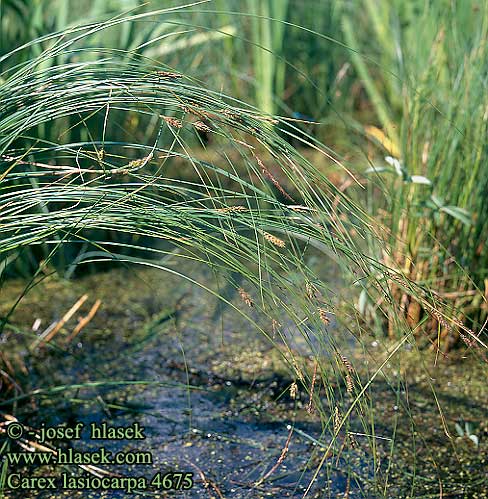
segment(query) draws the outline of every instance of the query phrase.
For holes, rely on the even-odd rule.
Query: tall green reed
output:
[[[447,324],[435,317],[428,318],[428,329],[439,338],[444,338],[446,347],[460,336],[466,341],[463,333],[458,330],[457,323],[465,321],[474,329],[481,330],[487,317],[487,210],[486,195],[487,161],[485,144],[488,102],[486,88],[487,63],[485,42],[488,26],[486,5],[475,2],[456,3],[442,2],[427,4],[423,2],[380,2],[366,1],[367,29],[363,32],[354,31],[358,4],[343,19],[345,38],[352,48],[369,57],[353,52],[352,60],[376,111],[377,122],[369,124],[379,126],[385,131],[383,136],[376,134],[379,143],[388,144],[383,154],[398,156],[388,162],[374,156],[369,172],[371,182],[377,186],[370,198],[372,213],[386,224],[388,231],[385,236],[393,252],[384,259],[392,266],[402,269],[413,281],[429,283],[456,318],[456,323]],[[411,325],[417,324],[428,315],[415,299],[397,290],[393,291]]]
[[[321,2],[312,0],[306,3],[293,0],[280,1],[270,0],[263,2],[249,0],[243,4],[239,2],[216,0],[215,6],[222,23],[236,25],[237,35],[225,43],[225,52],[231,67],[221,67],[233,75],[231,91],[245,101],[251,99],[264,112],[271,114],[278,112],[307,121],[313,120],[324,122],[338,117],[337,102],[342,106],[346,102],[350,83],[348,76],[349,70],[348,56],[341,41],[342,36],[340,24],[343,6],[340,2]],[[316,138],[325,139],[325,133],[317,127],[313,132]],[[243,86],[249,74],[252,82]]]
[[[251,29],[251,39],[253,43],[253,61],[256,83],[255,88],[257,105],[264,113],[275,114],[276,109],[275,96],[282,96],[285,86],[285,62],[276,57],[282,54],[286,25],[282,22],[287,19],[289,0],[248,0]]]

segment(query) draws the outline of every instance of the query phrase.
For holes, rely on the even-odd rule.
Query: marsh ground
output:
[[[180,497],[302,497],[324,453],[318,442],[326,443],[317,414],[307,412],[308,394],[299,384],[296,399],[290,397],[290,387],[294,381],[285,365],[286,349],[273,346],[230,306],[221,306],[213,296],[195,285],[166,273],[136,267],[109,271],[71,281],[49,277],[32,289],[18,305],[2,338],[2,352],[18,382],[3,398],[18,396],[16,415],[35,429],[44,422],[51,425],[108,421],[119,426],[138,421],[146,428],[147,439],[134,450],[151,451],[154,465],[136,468],[112,467],[112,471],[151,477],[159,469],[194,472],[195,486],[191,491],[175,493]],[[364,394],[374,418],[376,458],[372,459],[368,437],[356,435],[354,447],[344,437],[339,452],[328,459],[308,497],[436,497],[487,498],[487,385],[484,365],[471,356],[468,360],[453,353],[447,357],[406,348],[390,361]],[[67,345],[64,340],[77,322],[72,318],[49,344],[30,349],[36,334],[31,328],[36,319],[42,320],[40,330],[57,320],[85,293],[89,296],[78,314],[86,313],[97,298],[102,305],[87,326]],[[347,340],[343,345],[363,369],[358,375],[366,381],[386,357],[389,346],[369,337],[355,344]],[[3,292],[0,315],[5,315],[26,283],[14,280]],[[127,497],[123,493],[63,492],[40,493],[36,497]],[[208,284],[216,278],[210,272],[189,267],[187,274]],[[306,346],[296,339],[291,328],[287,336],[297,355],[307,356]],[[467,421],[479,443],[457,434],[455,424],[463,427]],[[79,450],[96,449],[96,443],[87,439],[72,444]],[[109,448],[114,452],[135,447],[129,442],[111,442]],[[365,432],[353,411],[349,429],[358,433]],[[294,426],[285,460],[278,466],[289,435],[288,425]],[[238,308],[246,307],[237,295],[226,295]],[[48,473],[45,466],[27,471],[32,475]],[[24,496],[5,492],[8,499]],[[343,408],[352,401],[344,397]]]

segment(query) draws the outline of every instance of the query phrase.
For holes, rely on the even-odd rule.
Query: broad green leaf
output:
[[[454,206],[444,206],[439,209],[460,221],[464,224],[469,226],[472,225],[472,222],[470,214],[467,210]]]
[[[455,427],[457,434],[461,437],[465,436],[464,435],[464,431],[461,426],[457,423],[455,423]]]
[[[423,176],[415,175],[411,175],[408,180],[409,182],[417,184],[432,185],[432,182],[427,178]]]

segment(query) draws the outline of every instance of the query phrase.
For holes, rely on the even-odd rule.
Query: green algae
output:
[[[21,403],[16,411],[34,424],[43,420],[68,421],[77,413],[86,416],[97,414],[99,418],[149,418],[156,434],[165,435],[170,425],[182,424],[178,434],[171,437],[161,449],[155,444],[162,466],[180,466],[179,455],[192,462],[206,458],[205,471],[225,492],[236,452],[251,461],[259,455],[256,474],[227,497],[239,497],[279,459],[289,421],[300,421],[305,435],[317,434],[318,415],[307,413],[308,393],[299,381],[295,400],[290,397],[290,386],[296,381],[284,359],[286,352],[274,347],[229,308],[219,309],[215,298],[182,280],[164,273],[130,268],[116,270],[67,281],[52,275],[28,292],[15,309],[4,332],[5,354],[11,357],[19,383],[26,393],[40,387],[47,388],[47,394]],[[374,419],[375,447],[374,473],[365,465],[371,446],[358,423],[360,408],[352,412],[349,430],[354,431],[357,448],[326,464],[327,476],[348,475],[361,485],[353,488],[349,477],[350,497],[439,497],[440,490],[445,497],[487,498],[486,466],[488,426],[487,408],[488,390],[486,365],[471,351],[467,357],[455,351],[446,356],[407,347],[391,359],[363,395]],[[77,313],[84,316],[97,298],[103,303],[97,313],[72,344],[63,343],[76,324],[76,317],[67,322],[52,342],[57,348],[43,346],[32,351],[32,323],[39,318],[43,328],[61,317],[85,292],[89,297]],[[292,497],[287,476],[294,476],[294,467],[313,471],[321,456],[306,438],[300,439],[288,458],[290,463],[264,485],[250,490],[262,496]],[[390,345],[363,338],[364,349],[357,348],[351,355],[358,380],[364,384],[388,355]],[[26,284],[15,280],[2,290],[0,316],[6,316]],[[470,421],[480,445],[457,434],[455,425]],[[346,481],[337,479],[325,487],[343,495]],[[81,387],[58,394],[48,389],[76,382]],[[103,386],[103,380],[132,379],[133,385]],[[154,406],[155,400],[176,404],[173,414]],[[338,409],[343,413],[354,398],[346,393]],[[96,497],[85,491],[68,497]],[[198,279],[212,280],[210,273],[200,273]],[[340,391],[339,381],[331,381],[333,390]],[[228,430],[233,420],[241,421],[233,426],[233,435]],[[102,381],[101,386],[90,386],[94,379]],[[282,476],[281,488],[273,481]]]

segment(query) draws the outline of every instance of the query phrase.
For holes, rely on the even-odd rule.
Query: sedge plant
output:
[[[427,284],[436,290],[436,297],[445,301],[456,322],[448,323],[441,318],[430,316],[416,299],[393,286],[392,291],[404,317],[414,326],[428,318],[422,330],[427,331],[427,339],[447,349],[459,340],[470,343],[458,325],[464,323],[483,336],[487,315],[488,280],[487,275],[487,160],[485,145],[488,119],[486,39],[488,26],[487,5],[476,2],[451,3],[447,2],[378,2],[369,0],[363,4],[369,20],[366,31],[358,33],[353,27],[359,9],[352,9],[342,18],[345,39],[352,49],[352,62],[373,105],[377,120],[360,127],[377,147],[366,170],[371,191],[369,199],[370,212],[386,225],[385,238],[392,250],[390,254],[383,253],[382,259],[392,267],[400,269],[414,281]],[[389,332],[395,334],[390,311]],[[381,258],[381,248],[376,248],[377,254]]]
[[[376,459],[376,437],[367,393],[387,362],[412,338],[412,332],[395,303],[397,289],[416,300],[427,313],[448,323],[458,320],[444,306],[445,300],[431,292],[430,286],[365,247],[364,240],[395,255],[396,246],[385,246],[383,227],[285,140],[297,133],[294,123],[229,96],[156,59],[158,43],[142,43],[155,51],[147,55],[139,45],[124,49],[103,46],[103,34],[128,24],[150,23],[164,31],[165,19],[175,29],[174,9],[112,17],[107,21],[75,25],[31,41],[1,57],[0,104],[0,256],[3,277],[29,250],[31,285],[52,265],[61,273],[92,263],[107,262],[147,266],[176,274],[199,285],[228,304],[279,349],[292,376],[309,392],[311,407],[316,409],[322,423],[315,477],[327,466],[327,457],[351,444],[347,431],[350,415],[357,414],[364,428],[372,458]],[[392,303],[398,329],[404,334],[370,378],[362,381],[351,362],[340,355],[340,340],[328,327],[331,314],[341,314],[336,305],[337,292],[321,279],[304,257],[312,247],[325,262],[332,262],[344,271],[348,283],[373,283],[385,302]],[[239,306],[208,284],[165,263],[167,254],[208,266],[216,273],[225,277],[241,299]],[[310,346],[313,363],[293,350],[283,326],[289,324]],[[484,345],[471,329],[460,324],[463,334],[475,345]],[[219,153],[210,160],[205,149],[210,143]],[[362,331],[359,321],[349,328],[358,339]],[[325,157],[332,159],[326,148],[314,143],[314,147]],[[2,329],[11,328],[8,315],[0,320]],[[11,62],[25,49],[31,54]],[[236,274],[245,281],[245,288],[233,278]],[[354,183],[360,183],[351,172],[346,172]]]

